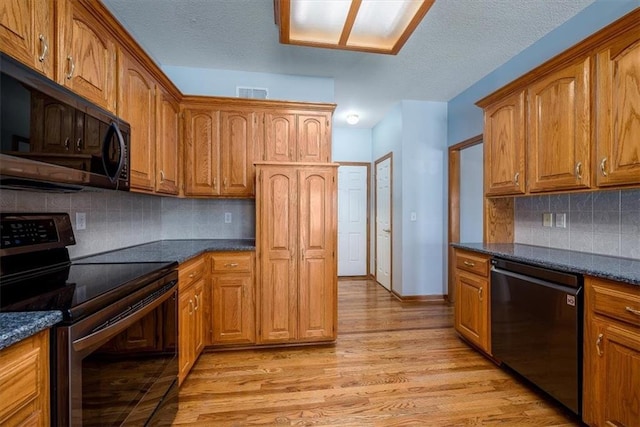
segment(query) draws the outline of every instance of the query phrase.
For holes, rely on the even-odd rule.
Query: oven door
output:
[[[70,326],[57,327],[57,358],[54,368],[55,389],[53,395],[55,400],[52,406],[57,425],[74,426],[96,426],[149,425],[154,418],[170,425],[177,409],[177,389],[175,385],[178,371],[177,352],[177,280],[165,279],[139,290],[123,300]]]

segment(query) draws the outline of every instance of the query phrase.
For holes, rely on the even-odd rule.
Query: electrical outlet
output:
[[[228,212],[226,212],[224,218],[224,222],[227,223],[232,223],[232,213]]]
[[[553,227],[553,214],[551,213],[545,213],[547,212],[543,213],[543,227]]]
[[[410,220],[412,221],[416,221],[417,220],[417,216],[416,212],[411,212],[410,216]]]
[[[76,230],[85,230],[86,228],[86,213],[82,212],[76,212]]]
[[[556,213],[555,216],[555,227],[560,228],[566,228],[566,213]]]

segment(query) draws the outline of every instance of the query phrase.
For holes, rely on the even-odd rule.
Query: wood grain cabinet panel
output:
[[[220,194],[220,157],[219,112],[211,109],[200,109],[188,108],[184,110],[185,134],[184,154],[185,158],[185,196],[216,196]]]
[[[179,122],[180,108],[178,102],[164,90],[160,89],[157,94],[156,135],[155,166],[156,178],[155,192],[160,193],[174,195],[179,194],[179,162],[181,158],[179,154],[180,141],[179,136]]]
[[[54,8],[54,2],[47,0],[0,0],[0,50],[54,80],[54,53],[55,45],[53,20],[55,15]]]
[[[253,154],[255,143],[257,123],[257,113],[247,110],[236,110],[228,111],[222,110],[220,114],[221,144],[220,166],[222,178],[221,196],[254,196],[255,168],[253,164],[254,159]]]
[[[624,284],[585,276],[584,374],[583,399],[583,420],[592,427],[620,426],[640,427],[640,299],[637,286]]]
[[[597,185],[603,187],[611,186],[640,184],[640,31],[625,33],[596,53],[597,76],[596,141],[596,167],[595,172]]]
[[[485,194],[489,196],[499,195],[524,194],[525,190],[525,138],[524,101],[524,92],[521,91],[486,108],[484,113],[485,127],[484,141],[485,185]]]
[[[331,144],[329,139],[331,134],[331,118],[330,114],[322,113],[316,114],[300,114],[297,118],[297,135],[298,155],[297,160],[301,162],[329,162],[331,154]]]
[[[267,161],[286,162],[325,163],[330,161],[331,155],[331,112],[318,112],[285,110],[283,111],[270,111],[265,113],[264,121],[265,121],[264,156],[263,160]]]
[[[337,297],[336,252],[336,171],[334,166],[259,165],[257,169],[259,176],[257,199],[257,237],[259,265],[258,287],[259,339],[260,343],[328,341],[334,340],[336,335]]]
[[[45,330],[31,337],[27,338],[0,351],[0,400],[2,404],[0,408],[0,425],[7,426],[40,426],[45,427],[50,425],[49,400],[50,393],[49,378],[49,331]]]
[[[489,264],[489,257],[480,254],[455,249],[455,284],[456,292],[454,324],[457,332],[468,341],[486,353],[491,354],[490,309],[490,281],[488,269],[481,267]]]
[[[104,25],[87,11],[78,0],[56,1],[58,19],[57,24],[58,43],[57,54],[57,81],[79,95],[112,112],[116,113],[116,85],[117,77],[116,58],[117,54],[115,42]]]
[[[156,117],[156,84],[153,78],[143,69],[141,65],[121,52],[120,57],[120,69],[118,105],[118,115],[131,124],[130,171],[131,188],[150,191],[155,189]]]
[[[297,160],[296,127],[296,115],[292,113],[278,112],[266,112],[265,117],[264,160],[268,161],[291,162]]]
[[[591,142],[590,109],[591,102],[590,93],[590,59],[588,58],[549,74],[528,87],[527,91],[528,111],[527,130],[528,160],[528,187],[530,192],[585,188],[590,188],[591,166],[590,146]]]
[[[205,298],[205,292],[208,287],[209,276],[206,269],[206,255],[201,255],[179,266],[179,291],[178,314],[178,356],[179,370],[178,375],[179,385],[182,383],[197,360],[204,347],[206,324],[205,313],[208,302]]]

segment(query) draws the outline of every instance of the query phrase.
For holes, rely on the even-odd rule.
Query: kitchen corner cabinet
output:
[[[116,112],[116,87],[117,75],[116,60],[117,50],[115,42],[106,27],[87,11],[78,0],[56,1],[57,12],[57,32],[58,40],[56,52],[57,64],[56,80],[60,84],[111,112]]]
[[[530,192],[586,188],[590,188],[591,164],[590,149],[591,141],[590,108],[591,104],[590,89],[590,59],[586,58],[547,75],[529,86],[527,91],[528,109],[527,131],[528,157],[528,188]]]
[[[595,172],[597,185],[602,187],[640,184],[640,114],[640,83],[640,31],[632,31],[615,39],[596,53],[597,85],[596,132],[596,165]]]
[[[325,163],[330,161],[331,155],[331,112],[311,112],[287,110],[288,111],[270,111],[265,114],[264,160],[280,162],[298,162]]]
[[[337,282],[336,249],[337,226],[336,213],[336,165],[288,164],[257,164],[258,186],[256,195],[258,268],[257,282],[258,318],[259,329],[258,338],[259,343],[275,343],[333,341],[336,337],[337,309]]]
[[[205,310],[206,302],[204,298],[205,291],[207,287],[208,275],[206,271],[206,255],[202,255],[179,266],[178,338],[178,358],[179,362],[178,381],[182,383],[197,360],[204,347],[204,334]]]
[[[156,134],[155,157],[155,191],[159,193],[173,195],[178,195],[180,182],[179,178],[180,146],[179,118],[180,114],[180,106],[173,96],[169,94],[161,88],[158,89],[156,98],[157,102],[156,109]]]
[[[211,256],[211,285],[213,294],[211,301],[211,345],[240,344],[255,344],[255,333],[254,272],[254,252],[213,252]]]
[[[55,46],[54,33],[54,2],[47,0],[22,1],[18,0],[0,0],[0,40],[1,50],[16,59],[54,80],[54,63],[53,50]]]
[[[592,427],[620,426],[640,427],[640,288],[636,285],[629,285],[585,276],[584,376],[583,397],[583,420]]]
[[[45,330],[10,346],[0,351],[0,400],[3,404],[0,408],[0,425],[7,426],[40,426],[45,427],[50,425],[49,346],[49,330]]]
[[[156,115],[156,85],[154,80],[143,68],[139,63],[121,51],[119,57],[119,75],[118,115],[131,124],[130,172],[131,187],[138,190],[154,191],[155,187],[155,149],[156,142],[155,135],[156,125],[155,121]]]
[[[484,117],[485,134],[484,138],[485,192],[486,196],[521,194],[525,194],[525,125],[524,92],[520,91],[492,105],[485,108]]]
[[[456,249],[454,262],[455,268],[455,288],[456,296],[454,304],[454,325],[457,332],[466,340],[486,353],[491,355],[490,306],[490,286],[489,269],[490,257],[480,254]]]

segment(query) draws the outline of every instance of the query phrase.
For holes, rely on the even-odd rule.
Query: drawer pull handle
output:
[[[40,33],[39,38],[41,45],[41,53],[38,58],[39,62],[44,62],[45,59],[47,55],[48,51],[49,48],[44,35]]]
[[[470,267],[474,267],[476,263],[468,261],[463,261],[464,265]]]
[[[479,300],[482,301],[483,299],[482,295],[483,291],[483,289],[481,286],[478,290],[478,292]]]
[[[626,306],[625,309],[626,311],[636,315],[639,315],[640,317],[640,310],[633,309],[632,307]]]
[[[239,264],[237,263],[228,263],[224,265],[226,266],[225,267],[233,268],[238,267]]]
[[[602,333],[598,335],[596,342],[596,348],[598,356],[602,356],[603,354],[603,352],[601,348],[602,338],[603,340],[603,335]]]

